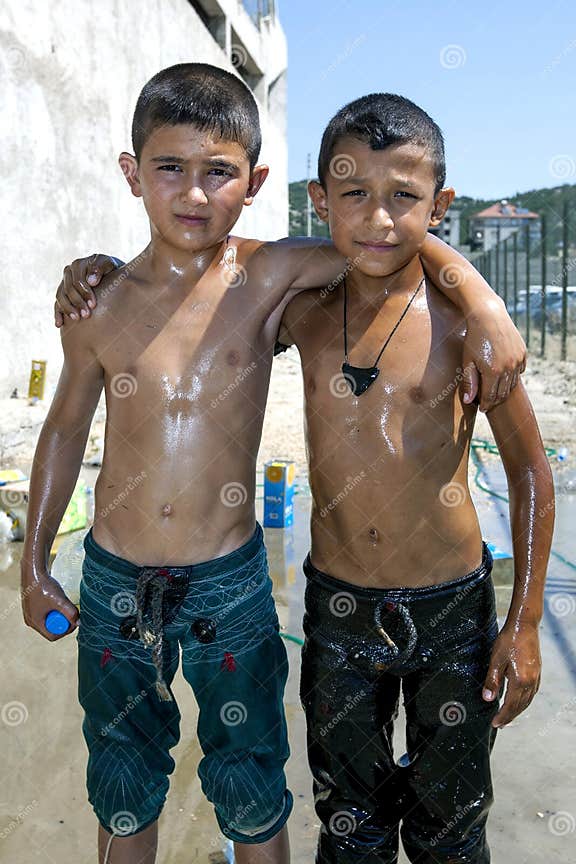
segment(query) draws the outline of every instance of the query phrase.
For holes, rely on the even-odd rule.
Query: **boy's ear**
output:
[[[320,220],[327,223],[329,211],[328,212],[327,196],[326,191],[322,185],[317,181],[310,181],[307,188],[316,213]]]
[[[136,157],[126,152],[122,152],[119,157],[118,161],[121,169],[131,189],[132,193],[135,197],[142,197],[142,192],[138,174],[138,165]]]
[[[453,200],[455,196],[455,190],[451,187],[443,189],[436,195],[432,212],[429,223],[429,227],[435,227],[440,224]]]
[[[258,165],[252,170],[246,196],[244,200],[244,206],[250,206],[253,202],[254,198],[264,183],[269,173],[269,166],[262,164],[264,165]]]

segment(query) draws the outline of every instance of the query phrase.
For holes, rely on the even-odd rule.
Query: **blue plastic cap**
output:
[[[45,626],[48,631],[49,632],[55,635],[61,635],[67,632],[70,628],[70,624],[68,620],[60,611],[52,610],[47,615],[45,619]]]

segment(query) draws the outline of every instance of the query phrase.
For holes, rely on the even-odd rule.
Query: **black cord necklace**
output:
[[[347,288],[346,279],[344,283],[344,361],[342,365],[342,372],[347,383],[354,395],[359,396],[369,388],[379,375],[378,364],[386,348],[408,311],[412,303],[425,280],[424,276],[414,291],[400,317],[386,339],[372,367],[358,367],[351,365],[348,361],[347,318]]]

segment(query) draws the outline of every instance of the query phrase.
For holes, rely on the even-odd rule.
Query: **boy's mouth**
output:
[[[189,226],[200,226],[206,223],[208,219],[204,217],[190,215],[180,214],[175,214],[175,218],[185,224]]]
[[[373,252],[384,253],[389,252],[397,248],[398,244],[380,241],[357,241],[358,245],[362,246],[363,248]]]

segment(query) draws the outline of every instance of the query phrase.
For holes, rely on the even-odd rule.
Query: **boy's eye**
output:
[[[358,189],[354,189],[356,190],[351,190],[343,194],[343,197],[355,197],[360,196],[365,194],[364,190]]]
[[[403,190],[400,190],[395,193],[395,197],[398,196],[405,198],[417,199],[417,196],[413,194],[407,192]]]
[[[213,168],[207,173],[217,176],[228,176],[228,177],[232,176],[231,172],[225,169],[221,168]]]
[[[181,171],[181,166],[174,164],[167,164],[159,166],[158,170],[172,172]]]

